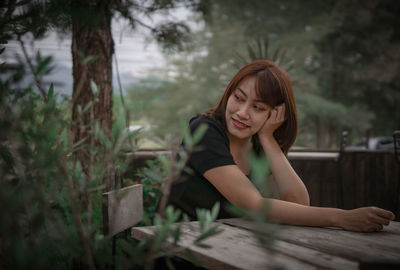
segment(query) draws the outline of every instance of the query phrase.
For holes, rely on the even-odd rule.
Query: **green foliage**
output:
[[[212,106],[222,92],[223,91],[210,91],[216,89],[217,81],[211,86],[212,82],[210,80],[210,86],[203,89],[201,84],[195,82],[191,82],[188,78],[180,77],[173,81],[167,81],[151,77],[151,78],[142,80],[138,83],[132,86],[128,92],[127,103],[131,111],[137,118],[152,125],[152,131],[148,136],[158,137],[165,141],[166,147],[170,148],[180,142],[181,138],[180,134],[182,122],[187,123],[191,117],[201,113],[206,109]]]
[[[168,175],[168,171],[169,167],[165,163],[161,162],[166,158],[161,156],[154,160],[147,161],[147,166],[137,173],[137,175],[140,179],[140,182],[143,186],[143,205],[144,209],[143,222],[145,224],[151,224],[155,216],[156,212],[156,208],[160,198],[161,194],[161,187],[164,179],[164,182]]]
[[[199,223],[199,226],[201,234],[195,240],[195,245],[204,248],[210,248],[212,247],[201,242],[206,239],[222,232],[221,230],[218,230],[218,225],[214,225],[210,226],[210,222],[211,223],[216,220],[217,217],[219,212],[220,206],[218,202],[212,207],[211,212],[205,209],[196,209],[196,212]]]
[[[186,128],[184,128],[183,141],[186,148],[191,150],[192,151],[197,151],[200,149],[196,149],[196,144],[198,144],[208,128],[206,124],[202,124],[197,128],[196,129],[193,134],[190,134],[190,131],[186,124]]]
[[[170,244],[175,244],[179,242],[182,234],[182,228],[186,223],[178,222],[181,218],[181,214],[180,210],[174,210],[172,206],[168,206],[163,217],[157,214],[154,219],[154,224],[153,229],[155,237],[144,239],[139,246],[147,248],[133,250],[132,247],[129,256],[141,258],[139,263],[148,267],[155,258],[164,257],[166,258],[168,267],[174,269],[171,262],[168,263],[170,257],[174,255],[177,252],[185,252],[198,265],[196,258],[194,258],[189,250],[190,247],[195,246],[202,248],[210,248],[208,245],[204,244],[204,241],[220,232],[217,225],[211,225],[215,220],[219,210],[219,205],[217,204],[213,207],[212,212],[202,209],[198,214],[198,219],[202,226],[200,229],[200,233],[196,239],[191,243],[186,243],[187,248],[175,248]],[[187,215],[183,215],[184,220],[188,221]],[[141,253],[145,251],[147,253]],[[138,256],[139,254],[144,256]]]
[[[183,128],[183,140],[185,147],[179,149],[179,160],[172,161],[171,162],[167,156],[159,155],[156,159],[147,161],[147,166],[136,173],[136,176],[140,178],[140,182],[143,186],[143,200],[145,212],[144,211],[143,223],[148,225],[152,223],[156,213],[156,209],[161,196],[163,187],[167,181],[176,181],[182,171],[189,168],[185,168],[186,162],[191,152],[200,150],[200,146],[196,146],[203,136],[207,128],[206,124],[199,126],[193,134],[191,134],[186,124]],[[214,209],[213,214],[218,211],[218,209]]]
[[[48,102],[44,103],[40,96],[35,93],[31,88],[21,89],[14,87],[15,72],[1,80],[0,114],[1,136],[0,180],[1,184],[0,199],[2,224],[0,230],[2,267],[17,269],[32,268],[39,268],[44,269],[52,267],[61,268],[68,268],[72,258],[76,257],[79,252],[78,245],[72,243],[78,239],[72,237],[75,230],[72,224],[69,207],[69,198],[65,197],[65,189],[62,183],[66,180],[60,172],[58,163],[66,150],[63,146],[62,138],[57,137],[65,130],[64,112],[56,102],[52,85],[48,92]],[[50,61],[43,60],[38,56],[39,63],[46,63],[41,65],[41,69],[46,70]],[[72,244],[76,249],[67,250]],[[47,254],[43,257],[43,250],[48,250]]]
[[[237,60],[235,62],[237,69],[239,69],[248,63],[255,60],[260,59],[268,59],[272,61],[277,65],[283,68],[288,72],[293,68],[294,60],[286,60],[286,52],[281,48],[277,48],[271,49],[270,43],[268,39],[256,38],[257,39],[247,42],[247,56],[243,55],[236,51]]]
[[[0,103],[0,208],[2,224],[0,226],[0,268],[11,269],[64,269],[103,268],[111,263],[110,252],[110,238],[104,236],[102,230],[102,207],[103,177],[110,165],[114,166],[120,171],[126,170],[128,162],[121,153],[122,146],[130,134],[125,133],[124,118],[125,114],[120,114],[117,121],[113,124],[110,137],[100,127],[100,119],[94,119],[86,125],[71,122],[71,102],[66,100],[59,105],[53,84],[48,90],[43,89],[39,79],[51,71],[51,57],[42,57],[39,52],[34,61],[25,56],[35,82],[29,82],[30,87],[35,84],[40,91],[40,96],[33,87],[21,88],[18,83],[27,78],[23,63],[12,71],[6,63],[2,63]],[[51,1],[7,1],[0,10],[0,42],[5,43],[11,39],[18,39],[22,47],[25,34],[32,34],[33,38],[43,37],[50,28],[56,28],[63,31],[71,30],[73,18],[80,18],[89,27],[106,16],[112,16],[118,13],[130,20],[133,26],[140,22],[128,10],[137,7],[132,1],[116,2],[100,1],[96,4],[77,3],[53,0]],[[161,43],[168,44],[178,43],[188,29],[182,22],[150,27]],[[122,251],[118,256],[134,265],[143,266],[150,245],[133,242],[130,246],[122,244]],[[92,111],[97,97],[100,93],[98,86],[92,82],[90,86],[95,97],[93,101],[78,107],[76,111],[80,116]],[[72,124],[89,135],[95,141],[83,139],[74,143],[71,133]],[[178,214],[169,209],[166,217],[158,219],[161,225],[160,230],[168,229]],[[157,7],[157,1],[145,9],[154,8],[139,12],[148,14],[174,5],[175,1],[168,1],[169,5]],[[95,62],[100,56],[91,56],[85,57],[81,56],[81,61],[86,64]],[[78,151],[88,162],[82,162],[74,157]],[[177,240],[179,235],[174,231],[167,231],[166,240],[170,234]],[[139,251],[128,259],[124,257],[131,250]],[[96,13],[98,6],[108,7]],[[155,242],[149,238],[148,243]],[[5,48],[0,48],[1,54]],[[151,251],[158,252],[157,248]]]
[[[399,128],[400,114],[396,107],[400,100],[398,88],[399,82],[399,63],[397,49],[400,44],[400,37],[397,27],[399,23],[398,13],[400,9],[398,1],[375,0],[366,5],[359,1],[338,1],[335,5],[332,15],[339,20],[322,39],[316,43],[321,54],[317,61],[322,65],[318,72],[319,84],[328,91],[323,94],[349,107],[353,105],[369,114],[368,125],[364,125],[363,131],[369,129],[373,135],[391,135],[394,130]],[[356,120],[361,113],[352,118],[352,123],[356,124]],[[354,108],[349,111],[349,115],[357,110]],[[357,126],[351,130],[357,132]]]
[[[104,171],[104,154],[108,149],[113,155],[109,162],[113,162],[119,172],[127,171],[130,162],[121,151],[124,141],[129,137],[125,131],[125,120],[123,112],[112,125],[112,137],[108,138],[99,127],[97,119],[86,129],[94,134],[100,144],[94,145],[84,140],[72,144],[70,133],[71,120],[69,116],[71,109],[67,100],[59,104],[52,84],[46,93],[46,101],[31,88],[20,88],[17,83],[26,75],[22,66],[14,71],[7,70],[7,66],[2,64],[1,69],[7,71],[1,78],[0,86],[0,217],[2,221],[0,225],[0,267],[7,269],[72,269],[101,268],[111,263],[111,239],[102,234],[102,193],[104,189],[102,182]],[[172,225],[180,216],[179,212],[168,208],[165,217],[156,216],[157,232],[156,237],[143,242],[123,241],[119,244],[118,263],[119,268],[125,263],[133,267],[140,267],[156,257],[148,257],[150,248],[154,254],[165,254],[169,237],[178,242],[181,232]],[[161,187],[153,184],[161,184],[162,178],[148,170],[144,172],[148,179],[143,180],[145,188],[145,211],[149,219],[154,216],[156,199]],[[78,150],[86,150],[91,160],[90,167],[86,168],[79,162],[75,161],[72,154]],[[37,62],[42,70],[48,70],[52,62],[38,55]],[[171,164],[164,158],[159,158],[162,173],[169,174]],[[217,229],[212,229],[212,233],[206,229],[196,244],[215,233]],[[194,143],[199,140],[200,134],[190,140]],[[90,104],[79,112],[92,109]],[[215,218],[215,209],[212,215],[204,213]],[[208,218],[206,224],[214,221]],[[92,83],[92,89],[98,87]]]

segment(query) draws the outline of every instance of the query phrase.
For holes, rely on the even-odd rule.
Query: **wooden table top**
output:
[[[338,269],[400,269],[400,222],[392,222],[381,231],[372,233],[360,233],[345,231],[338,228],[324,228],[271,224],[264,224],[261,228],[258,224],[240,219],[226,219],[217,221],[222,232],[204,241],[204,243],[211,246],[211,248],[200,248],[193,244],[194,239],[200,234],[198,222],[182,223],[182,234],[178,246],[190,249],[206,268],[213,269]],[[133,237],[140,240],[154,235],[154,226],[147,227],[133,227],[132,232]],[[176,255],[187,259],[184,251]],[[262,237],[256,237],[255,232],[261,232]],[[270,239],[274,239],[273,245],[268,244]]]

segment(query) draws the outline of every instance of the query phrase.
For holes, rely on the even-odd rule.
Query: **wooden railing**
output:
[[[299,152],[295,152],[289,152],[288,158],[294,169],[306,185],[310,196],[311,205],[326,207],[337,207],[345,209],[351,209],[366,206],[377,206],[393,211],[396,216],[396,220],[400,221],[400,163],[395,159],[393,151],[361,151],[325,152],[305,151]],[[171,151],[143,151],[132,154],[133,160],[130,172],[145,166],[146,160],[153,159],[161,154],[166,155],[171,155]]]
[[[337,207],[347,209],[373,205],[393,211],[396,216],[396,220],[400,220],[400,165],[395,158],[393,152],[389,151],[345,151],[329,158],[325,155],[320,158],[313,156],[309,158],[297,152],[298,157],[293,157],[289,159],[294,169],[304,182],[308,189],[310,195],[311,205],[327,207]]]

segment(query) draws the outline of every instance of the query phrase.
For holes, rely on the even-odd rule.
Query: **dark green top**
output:
[[[224,127],[215,120],[208,116],[202,115],[191,119],[189,124],[191,133],[195,131],[198,126],[204,123],[208,126],[207,130],[198,145],[202,150],[191,153],[186,165],[193,174],[183,171],[180,179],[173,184],[167,204],[179,209],[188,215],[192,219],[196,219],[196,208],[202,208],[211,209],[216,202],[220,202],[220,212],[218,218],[228,218],[233,216],[226,209],[228,202],[225,198],[203,175],[207,170],[221,166],[228,165],[234,165],[235,163],[230,152],[229,141]]]

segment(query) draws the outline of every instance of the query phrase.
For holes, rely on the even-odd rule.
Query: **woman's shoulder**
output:
[[[224,134],[225,134],[224,129],[224,128],[221,123],[209,115],[201,114],[202,115],[198,115],[190,119],[189,124],[191,131],[195,130],[196,128],[202,124],[206,124],[208,127],[208,129],[216,130]]]

